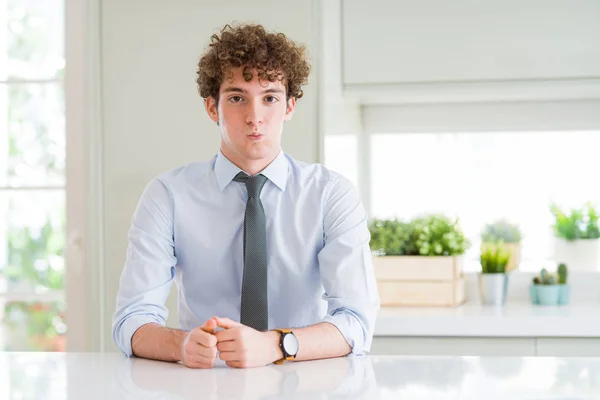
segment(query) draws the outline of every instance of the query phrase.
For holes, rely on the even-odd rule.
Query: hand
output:
[[[226,318],[220,318],[216,317],[217,326],[225,329],[214,333],[217,340],[217,348],[220,352],[220,359],[226,362],[228,366],[236,368],[247,368],[263,366],[270,364],[284,357],[279,347],[279,333],[275,331],[261,332]]]
[[[187,334],[183,342],[181,350],[181,358],[183,363],[186,367],[206,369],[212,368],[216,359],[217,351],[217,339],[213,333],[217,326],[216,317],[213,317],[205,322],[205,324],[194,329]]]

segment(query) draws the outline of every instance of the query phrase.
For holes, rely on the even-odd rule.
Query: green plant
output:
[[[370,246],[372,250],[382,255],[411,255],[416,254],[416,247],[414,244],[414,230],[412,224],[396,219],[387,220],[379,219],[374,219],[369,226],[369,230],[371,235]]]
[[[537,285],[546,285],[565,284],[567,279],[567,268],[565,264],[560,264],[558,268],[558,272],[555,274],[549,272],[545,267],[541,270],[539,275],[533,278],[533,283]]]
[[[416,244],[418,254],[424,256],[453,256],[463,254],[470,247],[471,243],[465,236],[459,225],[458,219],[453,219],[442,214],[427,214],[416,218],[412,222],[415,230]]]
[[[410,255],[433,256],[451,256],[463,254],[471,244],[459,227],[458,220],[454,220],[441,214],[426,214],[407,221],[396,219],[387,220],[375,219],[368,225],[371,236],[370,246],[373,251],[383,255]]]
[[[483,274],[502,273],[506,273],[506,266],[510,260],[511,252],[504,247],[502,241],[493,244],[487,245],[480,255],[480,261]]]
[[[562,263],[558,266],[557,272],[558,278],[558,283],[561,284],[566,284],[567,282],[568,270],[566,264]]]
[[[483,243],[494,243],[501,240],[505,243],[518,243],[521,239],[521,232],[519,226],[516,224],[512,224],[503,218],[486,225],[481,234],[481,239]]]
[[[555,219],[553,227],[555,236],[570,241],[581,239],[596,239],[600,238],[600,229],[599,222],[600,216],[598,211],[588,202],[581,208],[573,208],[568,211],[561,208],[555,204],[550,205],[550,209]]]

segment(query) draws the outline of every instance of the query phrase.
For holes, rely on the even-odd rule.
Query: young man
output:
[[[132,220],[126,262],[122,273],[113,324],[113,339],[123,354],[168,361],[180,361],[190,368],[212,368],[217,357],[233,367],[253,367],[293,360],[308,360],[364,353],[370,349],[379,300],[371,260],[367,217],[356,190],[348,180],[320,165],[298,162],[281,150],[281,138],[284,122],[290,120],[310,71],[305,49],[280,34],[269,33],[260,25],[244,25],[233,28],[227,25],[219,35],[213,35],[210,46],[199,62],[197,83],[209,117],[221,128],[220,152],[210,161],[185,165],[155,178],[145,189]],[[179,330],[163,327],[168,314],[165,303],[174,279],[179,291]]]

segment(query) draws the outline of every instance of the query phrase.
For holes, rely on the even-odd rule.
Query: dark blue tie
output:
[[[266,221],[264,209],[260,197],[261,191],[267,179],[264,175],[256,175],[251,177],[240,171],[233,180],[246,183],[248,198],[246,206],[244,222],[244,240],[243,255],[244,261],[241,300],[241,309],[240,322],[259,331],[268,331],[268,307],[267,274],[266,227]]]

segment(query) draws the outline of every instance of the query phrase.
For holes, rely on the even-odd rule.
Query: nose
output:
[[[257,128],[261,126],[264,118],[262,110],[261,104],[257,103],[258,102],[254,102],[250,104],[249,103],[246,121],[248,124],[253,126],[253,128]]]

